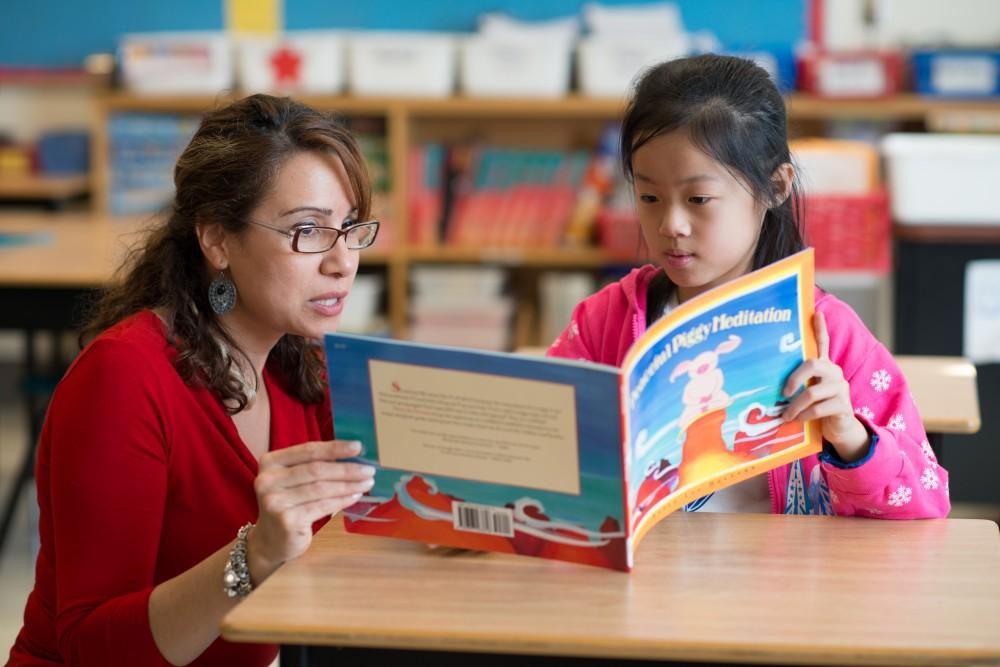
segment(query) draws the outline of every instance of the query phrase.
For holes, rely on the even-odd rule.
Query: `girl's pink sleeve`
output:
[[[596,361],[596,357],[586,340],[587,308],[589,302],[583,301],[575,307],[569,323],[563,331],[549,347],[545,355],[549,356],[588,361]]]
[[[860,461],[844,464],[829,447],[820,458],[831,492],[831,498],[836,514],[898,519],[946,517],[950,509],[947,471],[939,465],[929,443],[917,408],[904,377],[891,353],[866,329],[854,311],[840,301],[824,299],[823,305],[817,303],[817,310],[825,311],[831,342],[831,360],[840,365],[850,386],[851,401],[857,417],[872,434],[873,443],[867,456]]]

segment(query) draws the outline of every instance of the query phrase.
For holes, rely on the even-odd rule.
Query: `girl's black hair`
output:
[[[784,100],[765,70],[748,60],[731,56],[703,55],[664,62],[643,73],[626,108],[621,135],[621,159],[626,178],[633,181],[632,162],[636,150],[655,137],[680,129],[687,132],[692,143],[725,167],[749,188],[755,199],[767,208],[751,268],[757,269],[802,250],[804,246],[798,220],[801,203],[800,186],[795,178],[790,194],[780,201],[782,195],[773,177],[782,164],[791,163]],[[658,318],[675,287],[664,272],[660,272],[650,285],[647,300],[647,319],[649,324]]]

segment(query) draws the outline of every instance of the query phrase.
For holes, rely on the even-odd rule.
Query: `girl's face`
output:
[[[226,234],[222,244],[230,273],[238,291],[236,307],[222,319],[233,331],[241,335],[243,345],[272,345],[285,333],[320,339],[324,332],[336,330],[340,316],[357,271],[359,250],[348,250],[342,236],[331,249],[323,253],[307,254],[293,252],[289,238],[271,229],[249,225],[239,235]],[[299,227],[312,226],[342,228],[357,220],[349,182],[342,163],[336,158],[317,152],[302,152],[289,159],[280,170],[269,192],[250,215],[249,220],[290,232]]]
[[[651,254],[677,288],[678,301],[682,302],[700,293],[746,273],[750,270],[765,210],[754,198],[748,188],[722,165],[694,145],[684,130],[676,130],[652,139],[635,151],[633,157],[634,191],[643,236]]]

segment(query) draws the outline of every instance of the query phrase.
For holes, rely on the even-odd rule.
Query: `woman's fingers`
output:
[[[336,514],[340,512],[354,504],[360,499],[362,494],[340,498],[329,498],[318,500],[298,506],[295,510],[299,518],[307,525],[311,525],[316,521]]]
[[[362,482],[371,479],[375,473],[374,467],[362,464],[324,461],[312,461],[289,467],[271,467],[261,472],[257,479],[256,488],[259,492],[293,487],[318,481]]]
[[[261,509],[271,513],[280,513],[296,507],[324,499],[341,499],[368,492],[374,484],[374,479],[370,478],[363,481],[344,482],[340,481],[318,481],[287,488],[264,494],[260,499]]]
[[[284,467],[289,467],[312,461],[333,461],[359,455],[362,450],[361,443],[356,441],[336,440],[329,441],[315,441],[268,452],[261,457],[260,462],[261,469],[279,466]]]

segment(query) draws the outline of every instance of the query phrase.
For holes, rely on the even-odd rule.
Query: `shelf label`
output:
[[[980,57],[966,56],[961,57],[951,56],[939,56],[932,61],[931,72],[931,80],[932,88],[937,92],[947,94],[991,94],[995,90],[997,79],[997,61],[990,57],[984,56]]]
[[[970,262],[966,265],[964,296],[964,327],[963,356],[968,358],[975,364],[1000,363],[1000,293],[997,288],[1000,283],[1000,260],[978,260]]]
[[[885,69],[882,62],[877,60],[859,60],[848,62],[824,61],[820,63],[818,70],[818,88],[821,94],[835,96],[864,95],[880,95],[886,92],[887,86]]]

